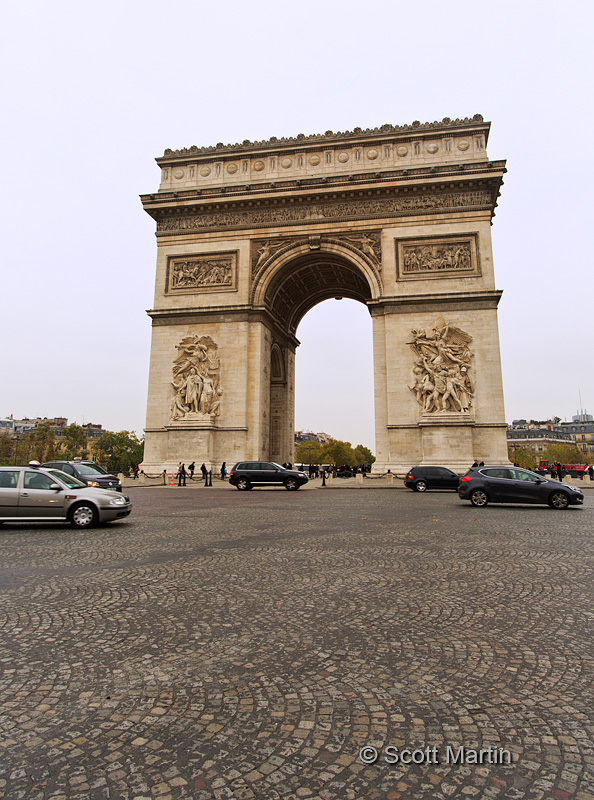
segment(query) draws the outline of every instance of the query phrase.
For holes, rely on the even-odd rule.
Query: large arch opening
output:
[[[367,277],[360,267],[340,254],[329,252],[312,251],[295,257],[272,270],[264,292],[264,303],[275,318],[288,332],[294,335],[301,320],[309,310],[325,300],[333,298],[349,298],[365,304],[374,296]]]
[[[374,449],[373,370],[371,320],[366,304],[378,293],[373,271],[363,260],[359,263],[339,251],[304,248],[270,264],[260,278],[259,299],[284,333],[284,341],[272,339],[270,347],[270,397],[269,458],[280,461],[293,460],[296,416],[296,379],[304,384],[299,394],[299,421],[303,427],[327,433]],[[296,350],[298,327],[304,339],[304,349]],[[303,320],[312,313],[309,323]]]
[[[310,309],[300,322],[297,333],[300,344],[296,354],[295,379],[295,429],[318,433],[323,432],[339,439],[350,441],[353,446],[361,444],[375,452],[374,383],[372,320],[367,308],[359,302],[346,299],[339,302],[330,298]]]

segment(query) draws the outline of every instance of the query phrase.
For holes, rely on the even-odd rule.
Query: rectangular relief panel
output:
[[[191,255],[183,255],[169,256],[167,260],[166,294],[170,295],[199,293],[204,292],[237,291],[237,273],[238,251],[203,253]]]
[[[395,240],[396,250],[397,280],[412,280],[438,278],[457,276],[464,277],[477,277],[481,275],[476,233],[462,236],[457,235],[416,239]]]

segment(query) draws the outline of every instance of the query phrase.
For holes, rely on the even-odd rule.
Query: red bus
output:
[[[587,469],[587,465],[581,464],[567,464],[562,466],[562,470],[564,474],[568,474],[572,477],[583,479]],[[552,466],[551,468],[548,461],[541,461],[538,462],[537,470],[547,473],[551,473]]]

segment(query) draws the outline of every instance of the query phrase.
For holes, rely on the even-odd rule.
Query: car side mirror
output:
[[[61,491],[62,489],[62,488],[59,484],[55,483],[51,483],[49,488],[50,490]]]

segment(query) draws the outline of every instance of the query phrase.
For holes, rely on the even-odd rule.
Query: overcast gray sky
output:
[[[153,158],[172,148],[380,126],[482,114],[492,125],[488,149],[490,159],[508,159],[508,171],[492,229],[498,289],[504,289],[499,315],[507,418],[560,416],[570,418],[581,404],[594,412],[591,234],[592,1],[480,3],[475,0],[361,3],[305,0],[297,4],[134,0],[96,3],[31,1],[3,5],[1,16],[3,152],[0,401],[0,416],[67,416],[71,421],[98,422],[113,430],[142,430],[145,420],[150,332],[156,250],[153,221],[143,212],[137,195],[157,190],[160,176]],[[365,307],[349,301],[328,301],[309,312],[299,329],[296,424],[373,447],[373,397],[370,317]]]

